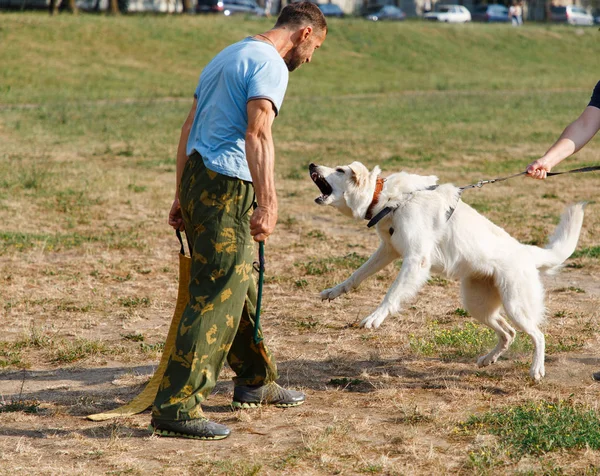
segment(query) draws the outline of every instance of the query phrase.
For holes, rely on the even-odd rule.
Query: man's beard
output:
[[[294,71],[306,61],[306,57],[305,53],[308,48],[300,44],[291,51],[291,55],[289,59],[285,61],[287,67],[290,72]]]

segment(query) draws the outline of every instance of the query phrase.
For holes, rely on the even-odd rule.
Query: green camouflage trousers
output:
[[[236,374],[235,385],[256,385],[274,381],[277,377],[276,365],[263,342],[255,345],[253,339],[255,308],[257,295],[253,267],[255,244],[250,234],[249,224],[255,192],[251,183],[219,174],[207,169],[199,155],[193,153],[184,168],[180,188],[180,203],[186,232],[192,251],[191,277],[189,286],[190,300],[183,313],[172,353],[152,409],[153,416],[168,420],[187,420],[203,417],[201,405],[214,388],[225,359]]]

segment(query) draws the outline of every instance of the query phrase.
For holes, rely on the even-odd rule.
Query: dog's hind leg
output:
[[[488,354],[480,357],[477,361],[478,366],[482,367],[495,363],[498,359],[510,346],[515,336],[516,332],[499,313],[502,304],[499,292],[496,287],[491,278],[464,278],[461,284],[461,290],[463,298],[463,302],[467,311],[476,319],[480,322],[486,325],[495,331],[498,337],[498,342],[495,348]]]
[[[502,326],[504,330],[510,334],[510,340],[512,344],[512,342],[516,336],[516,332],[515,330],[508,322],[504,317],[500,316],[499,317],[498,321],[501,326]]]
[[[530,369],[530,375],[535,380],[540,380],[545,374],[544,356],[545,348],[545,338],[538,326],[543,321],[544,313],[543,297],[544,292],[536,270],[535,274],[527,273],[517,282],[506,284],[504,289],[501,288],[503,304],[508,316],[518,329],[528,334],[534,343],[534,352],[532,365]]]

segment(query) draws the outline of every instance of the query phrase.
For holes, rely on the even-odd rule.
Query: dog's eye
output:
[[[345,172],[346,171],[342,168],[337,168],[336,171],[338,173],[344,174]]]

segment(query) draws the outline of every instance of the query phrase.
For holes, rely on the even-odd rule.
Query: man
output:
[[[274,179],[274,149],[271,126],[281,106],[287,86],[289,72],[310,61],[315,50],[321,46],[327,34],[327,24],[319,8],[311,2],[292,3],[283,9],[273,29],[247,38],[224,49],[203,70],[195,93],[193,105],[183,126],[178,147],[176,192],[169,216],[169,224],[177,229],[185,230],[192,248],[190,300],[182,316],[175,345],[153,406],[151,426],[158,435],[202,439],[219,439],[227,437],[231,431],[225,426],[211,421],[204,416],[200,405],[213,390],[225,358],[235,373],[233,407],[244,408],[258,406],[263,403],[285,407],[303,404],[305,396],[300,392],[284,389],[276,384],[277,370],[271,355],[263,343],[255,344],[253,338],[256,291],[252,274],[255,242],[265,241],[275,228],[278,210]]]
[[[590,102],[579,117],[565,129],[559,138],[543,156],[530,164],[527,168],[527,173],[532,177],[538,179],[545,179],[553,167],[585,146],[600,129],[600,80],[595,87]],[[600,381],[600,372],[593,373],[594,380]]]

